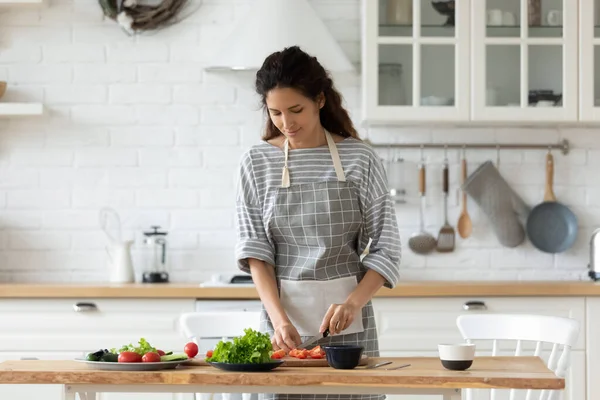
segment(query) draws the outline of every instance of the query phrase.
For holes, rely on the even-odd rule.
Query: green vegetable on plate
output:
[[[232,341],[219,341],[215,348],[211,357],[205,359],[209,362],[216,362],[236,364],[259,364],[272,362],[270,356],[273,349],[269,334],[256,331],[250,328],[246,328],[243,336],[234,337]]]
[[[160,362],[171,361],[184,361],[188,359],[188,355],[181,353],[175,354],[171,351],[165,353],[150,345],[146,339],[141,338],[138,343],[138,347],[131,344],[125,345],[118,349],[113,347],[111,350],[103,349],[87,354],[85,359],[88,361],[113,362],[119,362],[119,355],[124,352],[130,360],[133,356],[137,356],[134,358],[140,358],[140,362],[143,361],[143,357],[149,353],[156,353],[152,358],[156,358],[160,357]],[[128,363],[133,361],[124,361]],[[160,354],[164,354],[161,357]]]
[[[184,354],[171,354],[167,355],[161,356],[161,362],[172,361],[179,361],[188,360],[188,356]]]
[[[156,353],[157,349],[151,346],[144,338],[140,338],[139,342],[139,346],[135,346],[132,344],[126,345],[117,350],[114,348],[110,351],[115,354],[119,354],[126,351],[134,352],[143,356],[145,353],[152,352]]]

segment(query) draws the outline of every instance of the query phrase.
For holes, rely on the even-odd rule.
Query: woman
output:
[[[263,306],[262,328],[270,333],[274,348],[289,351],[305,340],[328,329],[330,336],[314,344],[344,343],[363,345],[365,355],[378,356],[378,341],[371,298],[382,286],[393,287],[399,279],[400,242],[394,208],[388,193],[385,172],[376,154],[360,139],[346,111],[341,104],[341,97],[327,73],[317,60],[296,47],[290,47],[267,57],[256,76],[255,89],[260,96],[267,115],[267,128],[262,143],[254,146],[242,157],[237,212],[239,241],[236,250],[236,256],[241,270],[251,273]],[[380,397],[352,395],[343,398]]]

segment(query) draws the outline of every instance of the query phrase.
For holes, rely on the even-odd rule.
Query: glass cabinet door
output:
[[[363,38],[363,105],[364,119],[371,122],[424,121],[452,121],[469,119],[469,0],[363,0],[364,23]]]
[[[579,54],[580,70],[581,74],[579,82],[580,104],[580,120],[585,121],[600,121],[600,0],[586,0],[580,2],[580,48]]]
[[[573,121],[577,119],[577,54],[578,39],[577,2],[573,0],[477,0],[472,3],[472,30],[473,90],[472,115],[474,120],[495,121]]]

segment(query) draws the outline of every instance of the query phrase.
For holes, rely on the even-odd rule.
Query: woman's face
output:
[[[291,142],[295,141],[302,142],[312,139],[321,133],[321,128],[319,115],[319,111],[325,101],[321,98],[316,102],[305,96],[295,89],[289,88],[275,88],[267,93],[266,100],[266,104],[272,122]]]

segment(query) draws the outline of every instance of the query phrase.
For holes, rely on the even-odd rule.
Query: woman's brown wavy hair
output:
[[[320,110],[320,123],[327,131],[346,137],[360,138],[346,110],[342,105],[342,98],[340,94],[335,88],[333,82],[328,73],[315,57],[311,56],[303,51],[297,46],[293,46],[269,55],[256,75],[255,90],[260,95],[267,122],[266,131],[262,138],[265,142],[282,134],[270,119],[266,105],[266,97],[269,91],[275,88],[292,88],[297,90],[305,96],[315,101],[322,92],[325,98],[325,104]]]

